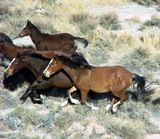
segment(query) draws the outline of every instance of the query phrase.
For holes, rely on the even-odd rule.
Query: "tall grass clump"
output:
[[[113,13],[109,13],[105,15],[102,15],[99,20],[99,24],[104,28],[107,30],[117,30],[121,29],[121,26],[119,22],[117,14]]]
[[[130,0],[132,1],[142,5],[149,6],[153,5],[154,4],[158,4],[159,3],[158,0]]]
[[[77,26],[78,26],[79,29],[81,33],[86,34],[92,32],[94,29],[95,31],[96,25],[94,18],[90,16],[89,15],[84,13],[79,13],[81,14],[76,14],[71,16],[70,21],[71,23]]]
[[[145,22],[143,24],[140,29],[141,30],[143,30],[147,28],[148,27],[156,27],[160,28],[160,18],[153,16],[152,16],[150,20],[148,20]]]

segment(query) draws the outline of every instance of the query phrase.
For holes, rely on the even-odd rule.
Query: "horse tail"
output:
[[[146,80],[144,76],[139,76],[141,75],[134,74],[132,78],[133,84],[133,86],[134,88],[136,84],[136,88],[138,92],[139,93],[147,93],[147,92],[145,88],[146,84]]]
[[[86,47],[88,44],[88,40],[85,39],[80,37],[73,37],[73,39],[81,42],[84,43],[84,47]]]

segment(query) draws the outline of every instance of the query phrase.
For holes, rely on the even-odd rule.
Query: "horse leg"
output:
[[[19,102],[23,104],[26,100],[30,93],[32,87],[30,87],[32,86],[28,87],[24,94],[21,96],[19,100],[21,101]]]
[[[19,99],[21,103],[24,103],[30,94],[33,90],[34,86],[37,85],[37,82],[35,82],[30,86],[29,86],[25,92],[22,96],[23,97],[19,97],[21,98]]]
[[[43,103],[40,97],[40,96],[39,94],[37,98],[37,95],[36,98],[34,92],[32,96],[32,92],[29,96],[33,104],[42,104]]]
[[[40,94],[35,91],[37,90],[32,90],[32,91],[29,95],[30,98],[33,104],[38,103],[38,104],[42,104],[43,103],[41,98]]]
[[[91,104],[87,102],[88,95],[88,91],[86,90],[87,91],[82,90],[84,91],[81,90],[81,104],[85,104],[86,105],[93,110],[98,110],[98,107],[94,106],[94,104],[92,102]]]
[[[116,93],[116,96],[120,98],[120,101],[119,101],[113,105],[112,110],[113,113],[117,112],[118,107],[123,104],[124,101],[128,99],[128,96],[123,92],[119,92],[121,93]]]
[[[71,92],[72,93],[77,90],[75,86],[72,86],[67,92],[69,98],[71,102],[77,105],[80,104],[79,100],[75,99],[71,96]]]
[[[113,105],[117,102],[117,98],[116,100],[115,97],[113,97],[110,104],[108,104],[105,108],[105,109],[108,113],[111,109],[112,110]]]

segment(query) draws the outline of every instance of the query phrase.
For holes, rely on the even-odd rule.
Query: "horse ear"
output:
[[[28,26],[32,25],[31,21],[29,20],[27,20],[27,24]]]

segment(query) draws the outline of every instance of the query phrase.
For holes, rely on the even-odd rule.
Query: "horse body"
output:
[[[76,50],[76,46],[74,44],[74,40],[78,40],[84,43],[85,47],[88,45],[88,41],[86,39],[78,37],[74,37],[74,36],[68,33],[62,33],[50,35],[50,34],[41,33],[39,29],[29,21],[28,20],[26,25],[20,33],[19,36],[21,37],[25,36],[30,35],[30,36],[32,40],[35,44],[37,49],[42,50],[60,50],[66,52],[74,52]]]
[[[136,75],[125,68],[120,66],[116,66],[108,67],[109,66],[103,67],[95,67],[83,65],[82,63],[79,63],[80,61],[77,63],[70,58],[62,56],[57,56],[56,60],[52,60],[44,71],[43,74],[47,77],[48,77],[52,74],[53,74],[62,69],[71,77],[73,84],[76,88],[80,90],[81,94],[81,102],[82,104],[86,104],[88,93],[90,90],[94,91],[98,93],[102,93],[111,91],[114,95],[115,96],[119,98],[120,100],[116,106],[123,103],[128,97],[125,93],[125,90],[132,85],[135,81],[135,77],[139,77],[139,79],[143,79],[140,76]],[[115,102],[114,103],[115,98],[114,97],[111,106],[113,106]],[[141,81],[137,83],[141,84]]]
[[[128,71],[124,68],[120,66],[115,66],[111,67],[105,66],[107,67],[97,67],[87,71],[90,73],[88,73],[86,72],[87,79],[85,79],[84,87],[85,86],[86,82],[89,87],[90,85],[90,90],[95,91],[101,93],[107,92],[110,91],[114,92],[115,91],[119,90],[118,87],[120,86],[121,90],[126,89],[126,85],[127,86],[131,85],[132,81],[132,79],[133,73],[132,73]],[[80,80],[82,78],[81,76]],[[82,80],[81,82],[83,83]],[[89,82],[89,86],[88,84]],[[97,81],[99,82],[96,82]],[[116,97],[116,94],[115,95]]]

